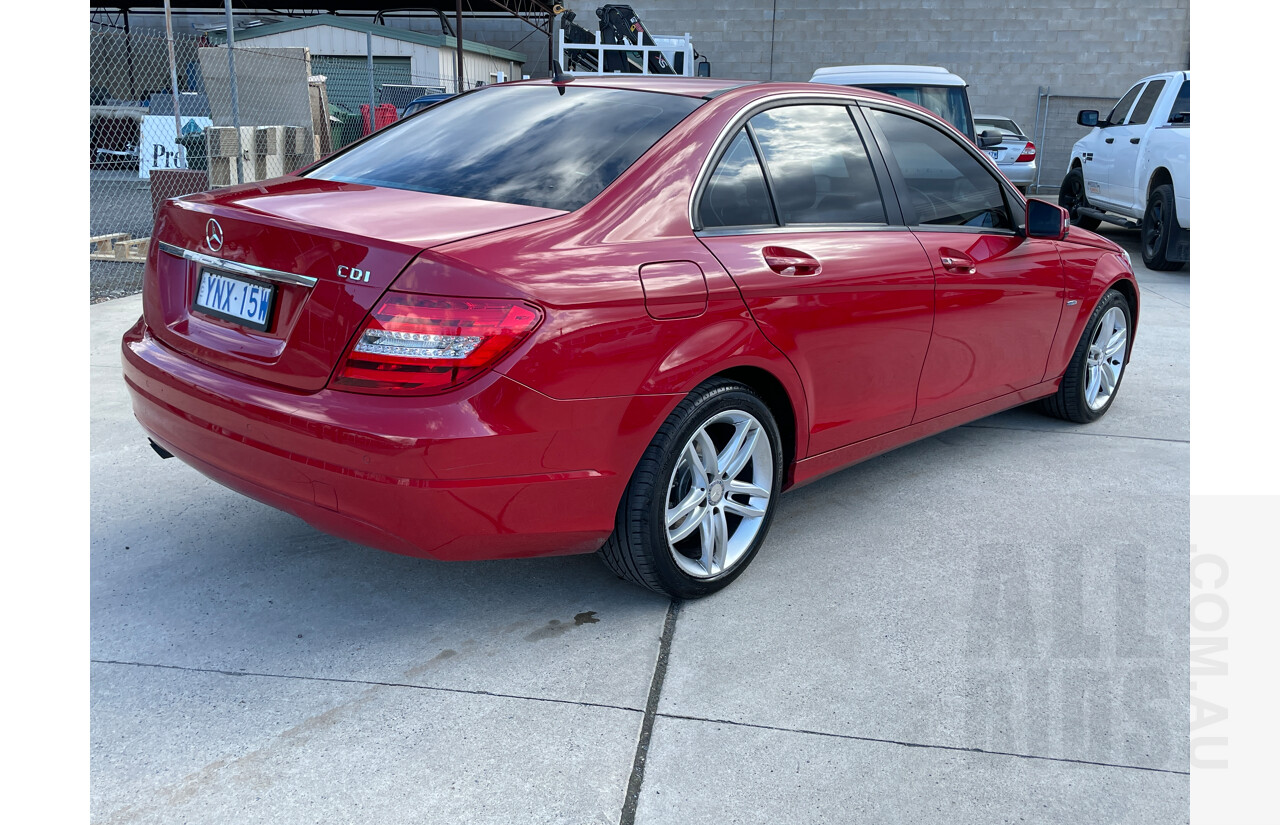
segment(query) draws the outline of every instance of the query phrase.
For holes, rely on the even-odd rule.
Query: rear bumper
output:
[[[1036,166],[1035,161],[1030,162],[1020,163],[998,164],[1000,170],[1014,186],[1029,186],[1035,184]]]
[[[678,399],[666,396],[556,401],[494,372],[444,397],[395,398],[325,390],[305,394],[267,386],[199,363],[154,340],[140,321],[122,340],[123,370],[137,420],[152,439],[186,463],[225,486],[301,518],[324,531],[366,545],[408,555],[447,559],[488,559],[592,552],[608,537],[628,478],[656,429]]]

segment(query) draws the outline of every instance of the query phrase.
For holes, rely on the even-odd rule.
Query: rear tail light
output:
[[[534,306],[520,302],[389,293],[372,312],[344,358],[333,386],[340,389],[377,394],[425,395],[439,393],[459,385],[484,372],[525,339],[541,320],[542,313]]]
[[[1028,141],[1015,162],[1026,162],[1034,160],[1036,155],[1036,149],[1034,143]]]

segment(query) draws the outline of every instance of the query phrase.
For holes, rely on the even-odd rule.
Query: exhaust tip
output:
[[[149,443],[152,449],[163,459],[169,459],[174,457],[173,454],[162,447],[152,439],[149,439]]]

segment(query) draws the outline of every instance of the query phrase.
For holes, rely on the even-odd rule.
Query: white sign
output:
[[[149,179],[152,169],[165,169],[188,168],[186,149],[175,141],[175,123],[173,115],[147,115],[142,118],[140,130],[138,169],[140,178]],[[211,118],[181,116],[183,134],[199,133],[213,124]]]

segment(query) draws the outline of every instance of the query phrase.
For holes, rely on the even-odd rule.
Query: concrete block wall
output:
[[[642,18],[653,31],[692,32],[698,51],[710,57],[714,76],[758,80],[806,80],[820,66],[862,63],[940,64],[968,80],[974,110],[1011,115],[1029,130],[1035,118],[1037,87],[1045,85],[1062,94],[1120,96],[1133,81],[1147,74],[1189,67],[1189,0],[867,0],[754,0],[727,12],[719,2],[651,0],[639,8]]]
[[[1189,0],[840,0],[743,0],[730,9],[712,0],[633,0],[632,4],[649,30],[664,34],[692,33],[696,49],[711,60],[713,76],[733,79],[805,81],[818,66],[883,63],[941,65],[967,79],[975,112],[1009,115],[1030,132],[1036,120],[1038,87],[1048,87],[1054,95],[1119,97],[1135,80],[1150,74],[1190,67]],[[532,29],[515,19],[466,19],[466,36],[528,54],[527,71],[534,76],[546,76],[546,38],[537,32],[516,46]],[[579,14],[579,24],[594,29],[597,2],[568,4]],[[1056,186],[1064,173],[1051,155],[1041,181]],[[1069,132],[1074,128],[1074,110],[1069,123],[1050,125]]]

